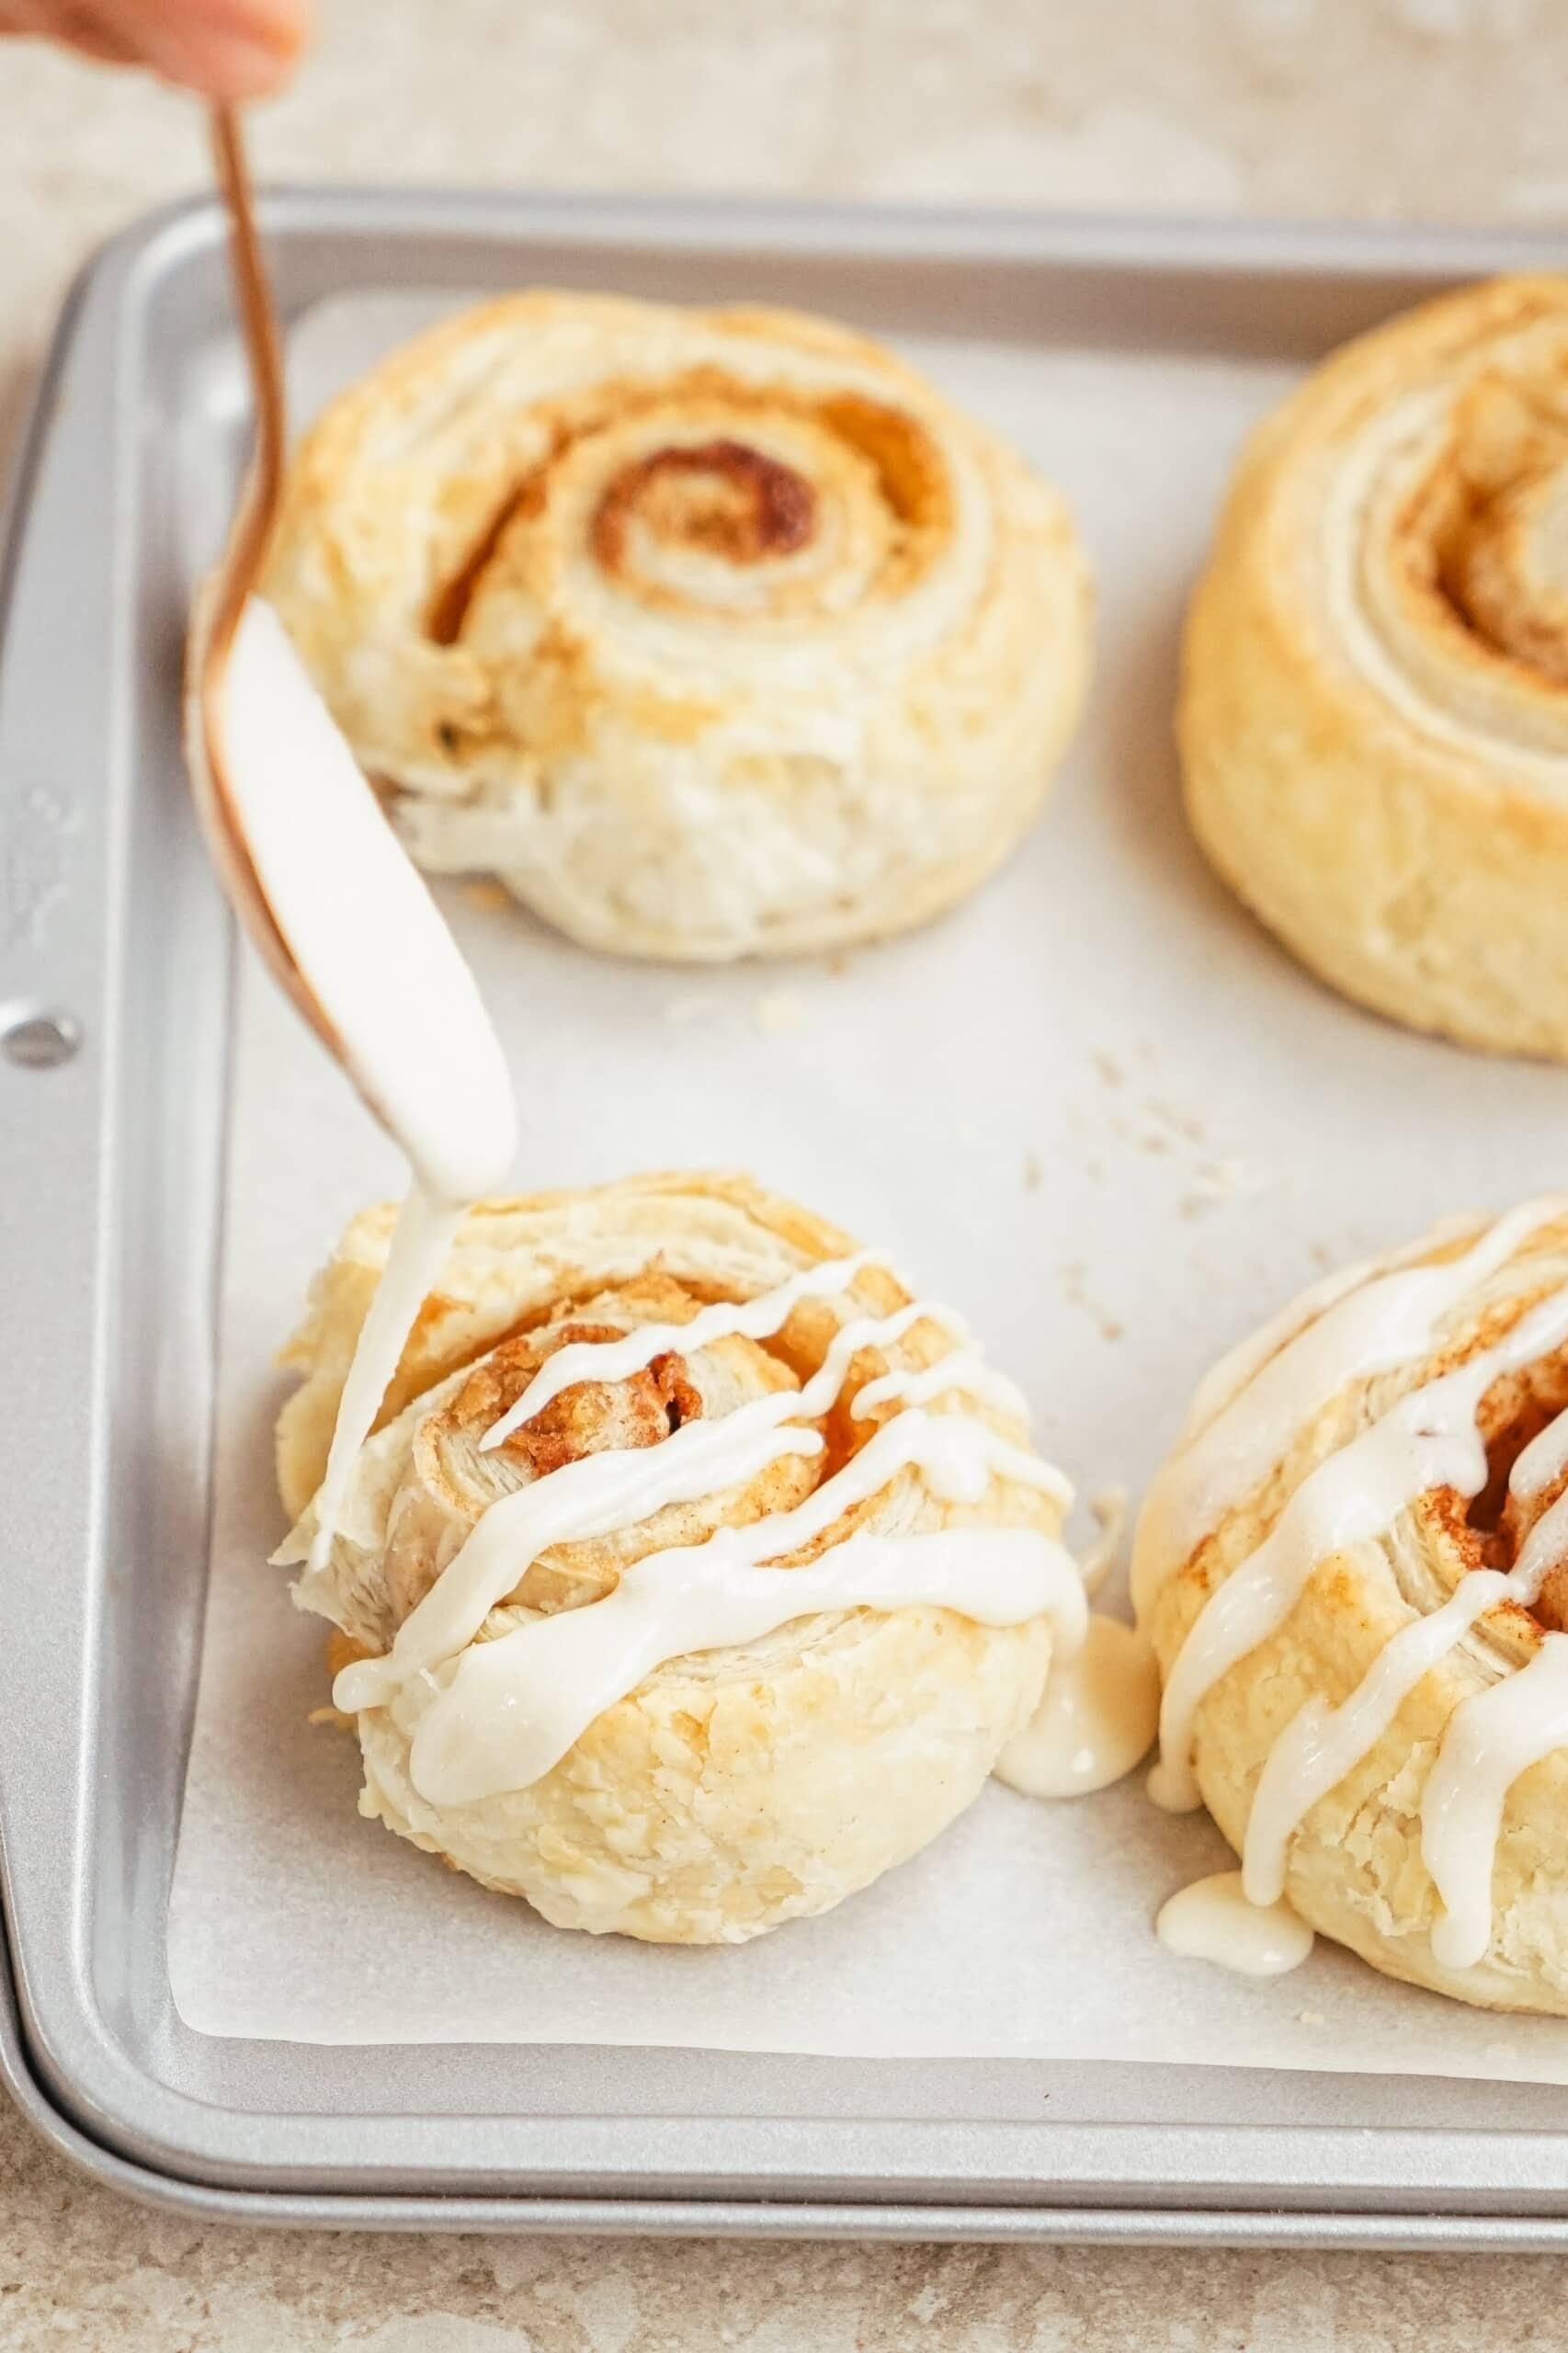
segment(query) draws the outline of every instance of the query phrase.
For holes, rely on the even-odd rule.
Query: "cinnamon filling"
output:
[[[661,543],[709,552],[722,561],[746,567],[790,556],[810,543],[819,529],[819,495],[811,480],[742,438],[750,416],[797,418],[825,430],[869,463],[894,531],[881,589],[892,594],[908,588],[953,528],[953,492],[948,471],[924,424],[903,409],[847,392],[824,398],[737,381],[713,367],[699,367],[660,382],[611,381],[536,411],[545,437],[542,454],[504,494],[457,567],[432,590],[425,613],[425,633],[436,646],[454,645],[514,523],[544,511],[552,473],[570,450],[612,425],[687,403],[720,405],[735,416],[738,432],[691,444],[670,443],[621,471],[603,494],[590,528],[593,553],[612,574],[624,563],[628,527],[634,516]],[[456,750],[460,732],[450,725],[439,735],[443,749]]]
[[[526,1467],[536,1479],[596,1452],[653,1446],[704,1411],[683,1357],[668,1351],[654,1358],[646,1369],[617,1383],[580,1382],[562,1392],[505,1440],[498,1454]],[[526,1336],[502,1345],[474,1370],[449,1410],[464,1427],[487,1428],[496,1422],[525,1390],[543,1360],[537,1341]],[[549,1352],[571,1343],[612,1341],[622,1336],[620,1326],[570,1322],[551,1333]]]
[[[538,475],[531,475],[502,502],[483,532],[476,540],[460,568],[439,587],[429,607],[426,623],[426,636],[437,646],[450,646],[458,641],[481,581],[495,557],[502,540],[512,521],[531,506],[539,505]]]
[[[1568,580],[1561,576],[1563,469],[1568,460],[1568,427],[1562,415],[1530,385],[1494,372],[1483,375],[1455,404],[1448,447],[1437,468],[1418,487],[1399,518],[1395,532],[1409,579],[1487,652],[1557,686],[1568,685]]]
[[[1513,1570],[1532,1528],[1563,1489],[1561,1479],[1524,1503],[1510,1492],[1510,1479],[1519,1456],[1568,1405],[1568,1366],[1549,1360],[1498,1381],[1482,1403],[1481,1429],[1486,1446],[1487,1484],[1469,1500],[1446,1488],[1431,1497],[1431,1510],[1466,1571],[1484,1568],[1507,1573]],[[1568,1561],[1551,1569],[1532,1610],[1514,1602],[1505,1606],[1545,1628],[1560,1631],[1568,1626]]]
[[[621,472],[606,491],[592,525],[593,551],[606,571],[614,575],[623,565],[628,528],[634,518],[662,544],[695,549],[743,567],[787,556],[809,543],[816,526],[816,499],[810,484],[790,468],[737,439],[719,438],[699,444],[662,449]]]

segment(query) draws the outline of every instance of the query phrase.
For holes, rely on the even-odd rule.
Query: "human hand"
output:
[[[94,59],[143,66],[167,81],[213,98],[235,100],[265,96],[284,81],[306,37],[306,0],[0,0],[0,33],[47,38]]]

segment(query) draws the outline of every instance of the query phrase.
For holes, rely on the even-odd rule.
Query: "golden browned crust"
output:
[[[905,927],[961,895],[1011,849],[1035,812],[1079,706],[1088,656],[1086,569],[1062,498],[1013,452],[892,354],[864,337],[785,312],[687,312],[603,297],[535,291],[449,320],[390,358],[329,408],[296,456],[266,588],[416,857],[431,868],[494,870],[524,902],[592,946],[679,958],[798,951]]]
[[[1243,899],[1312,968],[1352,997],[1405,1022],[1495,1051],[1568,1054],[1568,570],[1562,559],[1568,493],[1568,278],[1502,279],[1440,299],[1344,347],[1260,426],[1244,451],[1187,626],[1179,726],[1188,812],[1205,852]]]
[[[823,1911],[926,1843],[975,1797],[1001,1746],[1037,1703],[1051,1643],[1046,1620],[987,1628],[947,1609],[818,1613],[750,1644],[671,1660],[596,1720],[559,1764],[532,1786],[467,1805],[435,1809],[412,1786],[408,1754],[424,1690],[357,1720],[367,1772],[362,1809],[490,1885],[521,1894],[558,1924],[676,1942],[741,1941],[783,1920]],[[865,1267],[842,1298],[801,1302],[778,1334],[660,1348],[646,1370],[619,1382],[576,1382],[494,1450],[479,1441],[546,1358],[574,1338],[654,1323],[682,1325],[708,1302],[747,1299],[854,1246],[837,1228],[742,1177],[695,1174],[483,1204],[464,1223],[443,1277],[442,1299],[411,1343],[383,1426],[364,1450],[325,1574],[302,1578],[299,1595],[370,1651],[381,1652],[494,1497],[603,1446],[655,1446],[685,1419],[714,1418],[810,1379],[847,1313],[890,1314],[909,1296],[885,1267]],[[786,1454],[735,1487],[664,1507],[629,1529],[556,1545],[517,1566],[517,1583],[478,1637],[493,1640],[527,1616],[590,1605],[639,1559],[791,1507],[868,1442],[889,1409],[856,1418],[848,1407],[865,1383],[892,1368],[937,1364],[954,1344],[947,1327],[922,1318],[891,1349],[857,1355],[837,1404],[819,1419],[821,1454]],[[306,1377],[279,1426],[279,1471],[294,1499],[320,1472],[344,1373],[391,1231],[388,1211],[357,1219],[322,1277],[288,1356]],[[860,1529],[891,1532],[974,1522],[1059,1531],[1054,1497],[997,1475],[975,1505],[944,1504],[906,1470],[778,1565],[811,1560]],[[302,1560],[312,1525],[308,1510],[280,1558]],[[1022,1443],[1022,1427],[991,1408],[974,1408]]]

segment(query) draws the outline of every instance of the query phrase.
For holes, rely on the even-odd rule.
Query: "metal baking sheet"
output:
[[[21,2042],[0,2041],[12,2086],[83,2162],[163,2197],[290,2219],[604,2227],[1469,2245],[1568,2245],[1568,2091],[1558,2086],[1117,2063],[867,2062],[657,2049],[307,2047],[192,2035],[170,2002],[163,1929],[195,1682],[203,1593],[231,972],[229,936],[187,816],[176,733],[187,517],[232,484],[244,425],[215,213],[204,205],[160,217],[110,248],[77,290],[54,352],[21,483],[0,618],[0,1008],[70,1015],[82,1044],[59,1068],[0,1063],[0,1292],[12,1345],[0,1382],[0,1479],[9,1507],[0,1576],[9,1635],[0,1665],[0,1854]],[[1255,359],[1267,381],[1424,292],[1494,267],[1551,266],[1549,240],[628,203],[297,193],[270,199],[266,217],[285,313],[369,285],[461,292],[551,279],[699,301],[741,295],[825,310],[893,336],[959,335],[1110,352],[1148,371],[1152,417],[1169,355]]]

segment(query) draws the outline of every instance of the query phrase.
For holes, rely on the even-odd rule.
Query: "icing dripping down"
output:
[[[1240,1872],[1227,1871],[1198,1881],[1170,1896],[1156,1915],[1155,1929],[1161,1943],[1178,1955],[1204,1960],[1247,1975],[1270,1978],[1300,1966],[1309,1957],[1314,1942],[1313,1933],[1289,1904],[1281,1901],[1262,1908],[1251,1903],[1244,1893]]]
[[[1142,1632],[1097,1611],[1090,1616],[1085,1638],[1076,1653],[1059,1664],[1054,1659],[1040,1705],[1028,1725],[1006,1745],[994,1769],[997,1778],[1024,1795],[1038,1798],[1065,1798],[1092,1793],[1125,1777],[1147,1753],[1155,1734],[1159,1697],[1158,1670],[1152,1645]]]
[[[391,1240],[386,1263],[358,1338],[338,1405],[324,1478],[316,1500],[316,1526],[309,1554],[309,1574],[320,1574],[325,1567],[355,1464],[374,1423],[426,1298],[431,1293],[462,1221],[463,1210],[440,1201],[415,1181],[403,1200]]]

